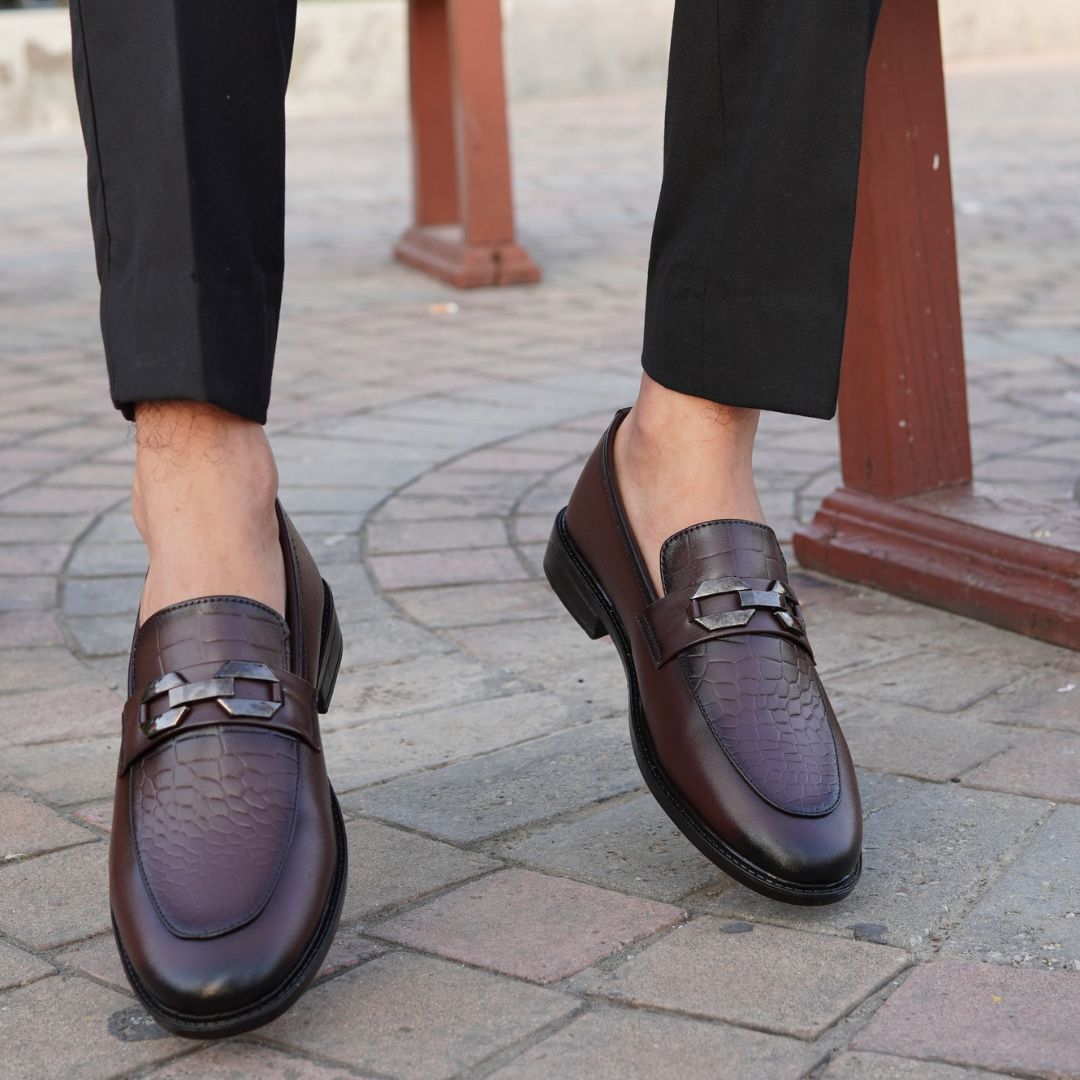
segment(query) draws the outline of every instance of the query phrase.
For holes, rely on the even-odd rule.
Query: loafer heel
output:
[[[329,710],[339,671],[343,652],[343,639],[330,587],[324,580],[324,607],[319,675],[317,685],[317,706],[319,714],[325,714]]]
[[[565,525],[565,508],[557,517],[546,551],[543,565],[546,577],[556,595],[578,624],[590,638],[595,640],[608,635],[609,630],[603,615],[603,607],[593,588],[587,580],[577,563]]]

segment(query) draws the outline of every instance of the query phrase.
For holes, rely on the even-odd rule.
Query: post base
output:
[[[395,257],[406,265],[438,278],[457,288],[530,284],[541,281],[541,271],[525,250],[515,243],[470,245],[465,239],[463,228],[455,225],[438,226],[414,226],[405,232],[395,249]]]
[[[826,498],[811,524],[793,537],[796,556],[802,565],[1073,649],[1080,649],[1080,519],[1056,507],[995,494],[992,488],[964,486],[894,500],[840,487]]]

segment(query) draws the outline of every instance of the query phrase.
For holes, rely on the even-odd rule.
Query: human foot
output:
[[[188,402],[143,403],[136,410],[137,461],[132,496],[132,515],[148,549],[149,567],[140,607],[140,621],[179,601],[201,596],[238,595],[262,602],[280,614],[285,614],[285,579],[275,505],[278,477],[273,455],[262,426],[211,406]]]
[[[715,519],[741,519],[765,524],[752,473],[752,454],[759,416],[759,411],[730,407],[671,391],[643,374],[638,400],[617,431],[614,443],[614,469],[625,512],[658,594],[663,593],[660,571],[660,551],[667,538],[687,527]]]

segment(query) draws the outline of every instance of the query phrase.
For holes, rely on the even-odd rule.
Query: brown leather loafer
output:
[[[138,629],[133,643],[110,847],[110,895],[115,936],[128,978],[143,1003],[164,1028],[189,1037],[217,1037],[247,1031],[279,1015],[300,995],[317,970],[332,941],[344,897],[347,859],[343,822],[324,767],[317,713],[328,709],[343,647],[331,595],[302,540],[278,507],[287,586],[287,619],[256,601],[225,595],[178,603],[155,614]]]
[[[851,892],[861,871],[861,807],[849,751],[816,671],[798,601],[787,580],[786,564],[773,531],[764,525],[740,520],[710,521],[679,532],[665,542],[660,559],[665,596],[657,597],[625,516],[614,474],[613,439],[626,410],[620,412],[587,464],[567,506],[557,518],[544,563],[548,579],[565,606],[592,639],[610,634],[621,654],[629,683],[631,736],[637,760],[650,790],[685,836],[727,873],[758,893],[794,904],[837,902]]]

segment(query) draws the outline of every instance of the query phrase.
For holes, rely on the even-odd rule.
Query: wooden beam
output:
[[[529,283],[540,280],[540,270],[515,239],[500,0],[410,0],[410,80],[412,103],[416,209],[414,225],[405,234],[394,252],[399,260],[459,287]]]
[[[944,88],[937,0],[885,2],[870,62],[846,343],[839,405],[843,486],[825,499],[812,524],[795,534],[795,551],[802,564],[1074,648],[1080,648],[1080,530],[1053,507],[1006,498],[973,485]]]

